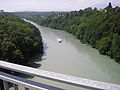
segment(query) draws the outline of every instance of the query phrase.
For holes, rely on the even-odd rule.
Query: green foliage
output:
[[[74,35],[79,39],[81,40],[81,42],[89,44],[95,48],[97,48],[101,54],[107,55],[115,59],[115,61],[119,62],[120,64],[120,7],[118,7],[112,8],[112,6],[110,2],[109,5],[102,11],[98,11],[97,8],[96,8],[92,10],[92,8],[86,8],[85,10],[73,11],[69,13],[64,13],[66,14],[59,16],[61,15],[55,15],[47,17],[41,18],[43,17],[29,17],[28,19],[32,20],[36,22],[41,25],[46,26],[57,29],[60,29],[68,32]]]
[[[108,37],[104,37],[106,38],[103,38],[96,43],[96,47],[99,51],[100,53],[106,55],[109,51],[111,47],[111,42],[112,42],[110,38]]]
[[[110,53],[111,57],[115,59],[116,61],[120,63],[120,35],[116,34],[114,34],[113,37],[112,41],[112,45],[110,49]]]
[[[28,61],[29,63],[30,57],[31,57],[35,55],[37,53],[41,53],[41,54],[43,53],[42,38],[38,29],[34,26],[22,20],[18,17],[8,13],[2,13],[4,14],[0,14],[0,60],[2,60],[14,63],[20,64],[27,65]]]
[[[109,5],[104,9],[109,10],[112,8],[111,2],[109,2]]]

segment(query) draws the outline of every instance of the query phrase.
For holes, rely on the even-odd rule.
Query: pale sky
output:
[[[113,3],[112,4],[120,6],[120,0],[0,0],[0,9],[2,9],[6,11],[67,11],[84,9],[85,8],[95,6],[103,6],[108,5],[109,2]]]

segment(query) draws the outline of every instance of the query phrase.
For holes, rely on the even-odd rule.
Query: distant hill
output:
[[[42,16],[46,17],[52,15],[57,15],[65,13],[66,12],[57,12],[53,11],[49,12],[29,12],[25,11],[27,12],[12,12],[13,14],[18,16],[22,18],[23,18],[31,16]]]

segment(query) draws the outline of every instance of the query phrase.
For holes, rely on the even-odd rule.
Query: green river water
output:
[[[95,80],[107,82],[111,83],[120,84],[120,64],[116,63],[114,60],[109,58],[110,57],[104,56],[99,54],[98,50],[95,49],[90,47],[85,44],[83,44],[77,39],[72,35],[63,31],[40,26],[37,24],[33,22],[29,21],[30,22],[37,27],[38,27],[41,32],[42,38],[43,38],[45,54],[43,56],[41,62],[38,58],[34,63],[32,62],[31,61],[31,65],[35,66],[35,65],[39,66],[37,68],[49,71],[65,74],[80,77]],[[36,77],[30,79],[36,81],[37,81],[49,84],[50,85],[54,85],[62,88],[74,90],[78,89],[79,90],[79,88],[69,86],[69,85],[57,83],[55,82],[49,81]],[[62,43],[58,43],[57,41],[57,37],[58,38],[62,39]]]

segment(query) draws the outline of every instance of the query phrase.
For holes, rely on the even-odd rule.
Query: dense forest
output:
[[[46,26],[51,28],[63,30],[70,33],[74,35],[83,43],[89,44],[90,45],[95,48],[99,50],[100,54],[107,55],[114,59],[116,62],[120,63],[120,7],[117,7],[113,8],[110,2],[109,4],[106,8],[98,10],[97,8],[92,9],[91,7],[84,9],[85,10],[74,11],[62,14],[56,15],[50,15],[46,17],[38,16],[40,15],[35,16],[31,16],[27,17],[29,19],[43,26]]]
[[[27,65],[31,57],[38,53],[41,54],[43,53],[43,47],[42,38],[38,29],[34,26],[29,23],[28,23],[21,19],[17,16],[15,16],[9,13],[0,13],[0,60],[6,61],[14,63],[23,65]]]
[[[20,17],[20,18],[24,18],[32,16],[35,17],[37,16],[42,17],[47,17],[53,15],[57,15],[67,13],[65,12],[59,12],[61,11],[57,12],[52,11],[46,12],[38,12],[32,11],[34,12],[30,11],[32,12],[12,12],[13,14]]]

